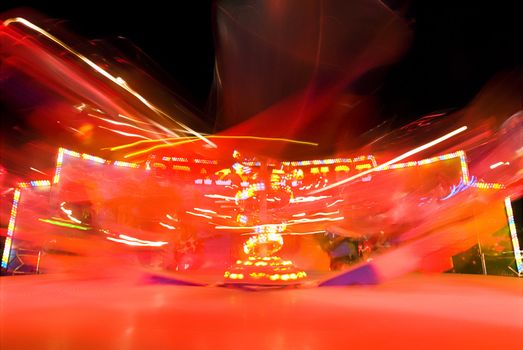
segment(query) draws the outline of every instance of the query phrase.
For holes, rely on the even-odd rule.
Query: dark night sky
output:
[[[388,0],[392,7],[402,12],[412,23],[415,35],[411,48],[404,59],[390,69],[380,94],[384,116],[399,116],[400,120],[408,120],[420,115],[438,110],[463,107],[495,73],[522,63],[521,25],[517,9],[517,1],[450,1],[426,0],[414,1]],[[213,76],[213,25],[212,12],[213,2],[208,0],[170,2],[154,0],[140,2],[92,0],[88,2],[67,2],[60,4],[50,1],[29,1],[1,0],[0,11],[18,7],[30,7],[50,17],[67,21],[67,27],[87,39],[125,36],[148,54],[166,71],[179,86],[180,93],[196,107],[204,110]]]

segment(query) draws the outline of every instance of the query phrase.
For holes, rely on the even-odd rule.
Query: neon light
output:
[[[12,239],[11,237],[7,237],[5,243],[1,264],[2,268],[7,268],[8,263],[9,259],[10,252],[12,244]]]
[[[66,149],[64,149],[64,153],[70,156],[77,157],[75,158],[79,158],[83,155],[81,153]]]
[[[214,160],[197,159],[196,159],[194,159],[194,163],[201,164],[211,164],[215,165],[218,164],[218,161]]]
[[[498,183],[490,183],[480,182],[476,182],[473,184],[470,185],[479,189],[504,189],[505,187],[505,185]]]
[[[462,175],[463,181],[465,184],[469,184],[469,175],[466,157],[464,152],[462,151],[461,151],[457,153],[461,153],[459,157],[460,157],[460,162]]]
[[[282,165],[287,166],[301,166],[320,165],[341,164],[345,164],[369,160],[375,168],[377,164],[375,158],[371,154],[367,156],[360,156],[352,159],[350,158],[338,158],[322,159],[312,160],[292,161],[288,161],[282,162]]]
[[[58,183],[59,181],[61,169],[63,162],[65,148],[59,148],[58,154],[57,157],[55,174],[53,178],[53,183]]]
[[[33,187],[31,188],[38,187],[47,187],[51,185],[50,181],[46,180],[35,180],[28,182],[24,182],[18,183],[18,187],[20,188],[24,188]]]
[[[505,206],[510,234],[513,247],[514,254],[516,265],[517,270],[519,274],[523,273],[523,261],[518,239],[517,234],[511,201],[510,197],[506,197],[504,201],[505,202]]]
[[[135,168],[139,168],[140,167],[139,164],[126,162],[122,161],[115,161],[113,164],[114,166],[121,167]]]
[[[15,226],[15,222],[17,213],[17,210],[21,194],[21,189],[17,188],[13,195],[13,202],[11,210],[7,233],[7,236],[2,257],[2,268],[7,268],[9,260],[10,253],[12,241],[11,237],[13,236]],[[7,242],[9,238],[9,243]]]
[[[84,154],[81,155],[82,159],[87,160],[93,161],[93,162],[101,164],[105,164],[107,161],[99,157],[94,156],[90,155],[84,153]]]
[[[247,276],[254,280],[285,281],[293,281],[307,277],[307,273],[304,271],[291,271],[294,269],[292,261],[288,260],[284,260],[276,256],[265,257],[249,256],[247,260],[243,261],[241,260],[237,260],[235,266],[233,268],[237,271],[241,271],[243,272],[235,272],[227,271],[223,274],[226,279],[241,280],[247,277]],[[251,268],[254,267],[269,269],[265,271],[242,271],[245,268]]]
[[[359,164],[357,165],[356,166],[356,170],[372,169],[370,168],[372,168],[371,164]]]

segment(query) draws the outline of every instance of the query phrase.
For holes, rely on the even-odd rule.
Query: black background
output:
[[[388,4],[411,23],[415,35],[410,49],[402,60],[389,69],[384,83],[379,92],[383,119],[395,117],[405,121],[439,110],[464,107],[495,73],[520,65],[523,61],[521,27],[517,1],[445,1],[431,0],[409,1],[388,0]],[[108,1],[92,0],[85,2],[22,1],[4,0],[0,2],[0,11],[20,7],[33,8],[49,17],[64,20],[70,30],[88,39],[124,36],[139,47],[161,66],[178,86],[179,92],[195,107],[205,110],[213,77],[214,54],[213,41],[213,1],[207,0],[187,1]]]

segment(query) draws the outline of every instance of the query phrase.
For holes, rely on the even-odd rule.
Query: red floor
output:
[[[502,277],[454,275],[410,275],[376,286],[281,290],[252,292],[214,287],[182,287],[167,285],[148,285],[112,279],[85,280],[48,276],[0,277],[0,349],[6,349],[192,349],[230,349],[234,348],[257,349],[483,349],[520,349],[523,341],[523,279]]]

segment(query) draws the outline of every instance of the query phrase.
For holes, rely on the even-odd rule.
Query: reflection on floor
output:
[[[366,286],[276,290],[252,292],[229,288],[207,287],[182,287],[163,284],[144,283],[142,276],[125,280],[112,278],[83,279],[76,277],[43,275],[39,276],[5,277],[0,278],[0,344],[2,349],[110,348],[123,349],[188,348],[209,349],[255,348],[288,349],[375,349],[408,348],[431,349],[507,349],[518,346],[523,332],[523,279],[502,277],[465,275],[424,275],[412,274],[380,285]]]

